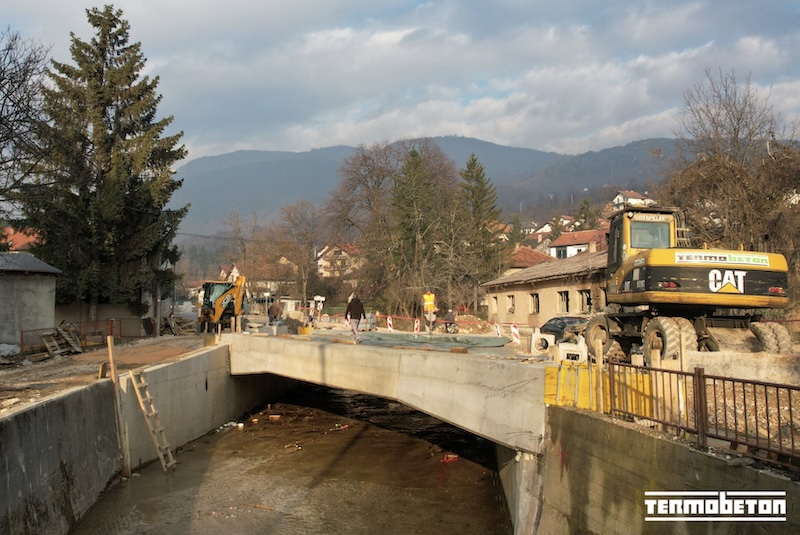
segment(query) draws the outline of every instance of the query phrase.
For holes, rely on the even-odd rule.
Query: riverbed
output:
[[[138,471],[133,477],[115,482],[71,533],[75,535],[204,534],[256,535],[285,534],[323,535],[365,534],[507,535],[513,532],[494,460],[494,444],[398,403],[358,393],[310,385],[296,389],[281,399],[184,446],[175,452],[176,466],[165,473],[157,461]]]

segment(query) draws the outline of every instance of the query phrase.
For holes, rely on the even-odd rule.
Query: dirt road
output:
[[[69,388],[89,384],[97,379],[101,364],[108,361],[108,351],[105,346],[79,354],[65,355],[48,358],[43,355],[27,358],[17,358],[14,363],[0,366],[0,414],[5,411],[38,401],[42,398]],[[147,338],[128,343],[114,345],[114,358],[118,371],[125,371],[177,358],[203,346],[204,340],[202,335],[189,334],[182,336],[163,336],[155,338]]]

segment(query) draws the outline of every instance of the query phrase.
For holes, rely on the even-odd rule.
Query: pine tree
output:
[[[525,234],[522,228],[522,223],[519,214],[514,214],[512,217],[511,228],[508,237],[508,241],[511,246],[521,245],[525,239]]]
[[[156,120],[157,107],[162,97],[156,93],[158,78],[139,77],[145,65],[140,43],[129,44],[129,24],[122,18],[122,12],[108,5],[103,9],[87,10],[88,21],[96,33],[90,42],[83,42],[72,34],[71,53],[75,66],[53,61],[49,76],[51,83],[44,93],[47,128],[48,157],[40,167],[35,190],[21,199],[27,223],[38,231],[39,243],[34,250],[35,255],[64,271],[57,284],[57,299],[61,303],[84,298],[90,305],[89,318],[95,320],[98,302],[127,303],[134,313],[143,314],[147,309],[142,296],[155,288],[157,282],[168,287],[171,274],[159,270],[164,261],[177,262],[179,254],[172,241],[189,206],[174,210],[164,208],[182,182],[173,179],[172,165],[186,156],[185,146],[178,144],[183,133],[163,137],[165,129],[172,123],[172,117]]]
[[[486,178],[484,168],[473,152],[467,162],[465,168],[460,170],[459,174],[462,180],[461,185],[462,194],[467,208],[470,231],[470,255],[475,261],[474,270],[477,280],[481,282],[488,277],[496,276],[501,265],[504,251],[500,244],[500,234],[501,230],[498,224],[501,213],[501,209],[497,205],[497,196],[495,186]]]
[[[598,226],[601,214],[600,210],[592,206],[590,201],[588,198],[584,198],[574,216],[580,230],[587,230],[596,229]]]

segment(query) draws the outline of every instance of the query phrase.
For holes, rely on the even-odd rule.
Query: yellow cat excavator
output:
[[[663,359],[677,359],[681,349],[719,351],[734,329],[754,333],[762,350],[779,353],[792,353],[792,341],[788,330],[782,324],[761,322],[760,310],[788,307],[788,264],[781,254],[690,247],[683,212],[675,208],[629,207],[613,215],[610,223],[606,293],[606,312],[590,318],[585,333],[590,355],[597,361],[598,341],[604,359],[630,360],[631,354],[641,352],[646,365],[657,367]]]
[[[237,276],[234,282],[224,281],[207,281],[203,283],[203,294],[198,321],[198,332],[215,332],[218,326],[223,329],[230,328],[233,332],[241,323],[241,319],[245,310],[245,276]]]

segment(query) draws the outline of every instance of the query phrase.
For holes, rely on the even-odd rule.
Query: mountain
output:
[[[246,220],[257,210],[262,221],[275,220],[281,207],[303,199],[318,203],[324,202],[339,183],[338,171],[343,161],[355,151],[354,147],[333,146],[304,152],[262,151],[240,151],[192,160],[178,168],[176,177],[184,180],[183,185],[173,196],[170,207],[178,207],[190,204],[189,212],[181,225],[181,234],[213,235],[228,230],[223,221],[233,211]],[[653,139],[638,141],[627,145],[572,156],[523,148],[508,147],[472,138],[446,136],[432,138],[460,169],[464,167],[470,155],[474,153],[497,189],[499,204],[507,210],[522,209],[523,204],[530,207],[544,199],[577,194],[610,186],[626,189],[646,188],[653,182],[660,181],[659,162],[666,161],[674,149],[674,139]],[[660,152],[662,158],[654,158],[652,154]]]
[[[343,160],[353,153],[353,148],[338,146],[297,153],[270,151],[241,151],[193,160],[177,169],[177,178],[184,180],[183,185],[173,196],[169,206],[178,207],[190,204],[190,210],[181,225],[181,233],[214,234],[227,230],[222,221],[234,211],[246,220],[257,210],[265,221],[276,217],[281,207],[302,199],[318,202],[324,201],[329,191],[335,188],[338,182],[337,171]]]

